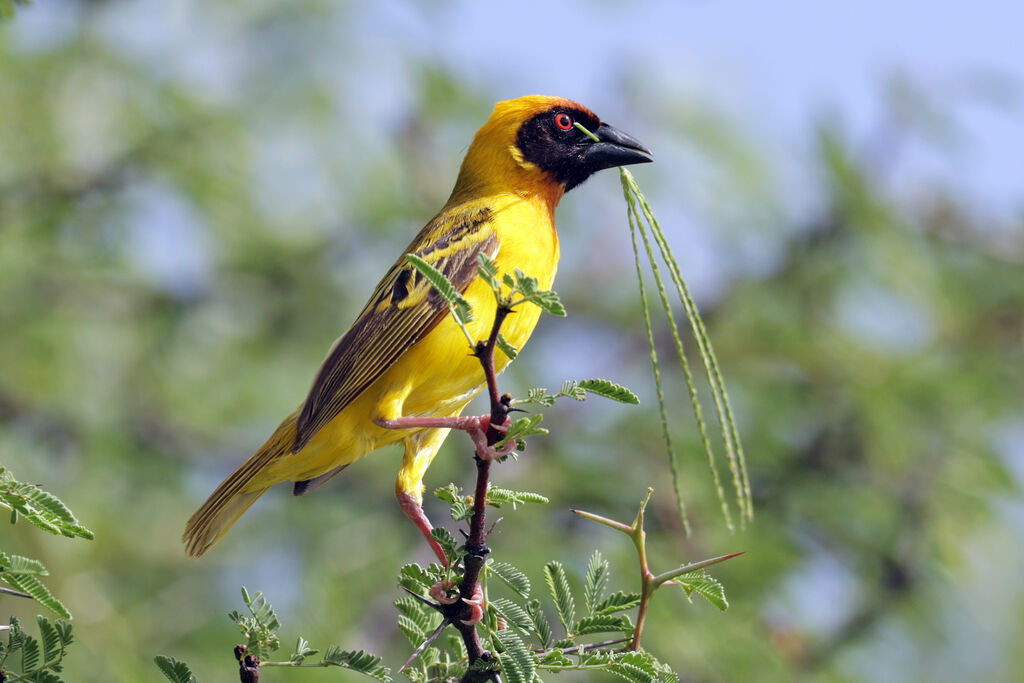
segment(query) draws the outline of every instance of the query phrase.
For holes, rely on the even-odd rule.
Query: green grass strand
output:
[[[623,183],[631,218],[631,228],[635,223],[641,235],[659,294],[662,305],[669,323],[670,329],[688,389],[695,418],[725,522],[730,531],[734,530],[731,513],[715,462],[713,446],[708,435],[691,369],[687,360],[683,343],[654,254],[631,187],[632,178],[623,168],[624,176]]]
[[[735,530],[729,505],[715,461],[714,449],[707,430],[707,424],[703,414],[691,367],[686,356],[685,349],[658,266],[646,232],[637,214],[639,229],[656,282],[663,308],[666,314],[689,394],[693,411],[715,489],[727,528],[731,531]]]
[[[705,367],[725,446],[742,524],[754,516],[748,475],[742,447],[724,380],[706,328],[665,237],[664,233],[648,202],[641,192],[632,175],[623,168],[624,183],[635,196],[668,268],[687,315]]]
[[[624,191],[627,202],[627,214],[629,219],[631,239],[647,336],[661,419],[663,436],[666,445],[669,464],[681,519],[686,535],[690,535],[691,529],[686,509],[676,458],[675,450],[672,443],[665,403],[658,356],[656,349],[648,297],[646,291],[637,240],[636,241],[637,222],[635,216],[635,207],[623,179]]]

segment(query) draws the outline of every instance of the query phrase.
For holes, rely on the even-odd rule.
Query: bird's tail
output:
[[[240,467],[222,482],[206,501],[192,516],[187,523],[182,539],[186,546],[187,555],[198,558],[217,542],[241,516],[269,487],[278,482],[258,475],[270,464],[279,458],[291,453],[295,442],[297,412],[285,419],[263,446]]]

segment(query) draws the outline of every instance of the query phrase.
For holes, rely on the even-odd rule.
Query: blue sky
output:
[[[913,172],[958,181],[973,200],[1000,214],[1024,206],[1021,179],[1024,174],[1024,96],[1024,50],[1019,33],[1024,23],[1024,4],[1012,0],[982,0],[972,3],[784,0],[771,3],[739,2],[522,2],[500,14],[500,33],[495,36],[493,4],[468,1],[449,3],[447,11],[418,26],[401,12],[393,12],[395,29],[420,37],[473,80],[500,85],[499,97],[530,91],[573,93],[581,100],[600,102],[608,81],[626,64],[648,70],[657,86],[715,100],[760,135],[784,144],[805,139],[809,124],[825,110],[837,111],[857,130],[876,124],[884,78],[901,72],[941,102],[957,103],[950,113],[963,130],[963,140],[951,142],[947,160],[908,150]],[[1010,112],[979,101],[991,92],[1010,101]]]
[[[653,0],[645,3],[614,0],[496,3],[462,0],[426,2],[385,0],[331,5],[338,29],[313,50],[318,68],[328,71],[341,62],[356,73],[334,74],[338,87],[367,93],[370,109],[391,110],[408,95],[408,54],[441,60],[472,84],[501,99],[531,92],[566,95],[584,102],[609,118],[645,118],[646,112],[624,112],[610,84],[627,72],[644,74],[647,87],[679,97],[711,102],[741,124],[746,132],[776,149],[798,151],[807,143],[809,126],[826,112],[840,116],[855,136],[878,124],[883,83],[894,74],[902,74],[942,106],[960,132],[936,153],[934,145],[904,149],[901,182],[937,181],[956,186],[975,209],[998,218],[1016,217],[1024,203],[1021,187],[1024,153],[1024,52],[1019,35],[1024,22],[1024,4],[1011,0],[978,0],[971,2],[781,0],[775,3]],[[106,35],[160,73],[175,71],[213,92],[230,93],[250,56],[232,51],[236,29],[254,9],[184,0],[169,2],[146,1],[106,5]],[[19,12],[14,39],[27,46],[46,45],[73,30],[75,13],[60,4],[37,3]]]

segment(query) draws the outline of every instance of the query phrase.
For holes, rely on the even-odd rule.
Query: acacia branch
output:
[[[473,670],[473,664],[479,660],[486,662],[493,658],[492,654],[484,649],[474,624],[465,623],[473,611],[467,602],[477,593],[480,575],[490,551],[486,544],[486,506],[491,460],[476,455],[477,478],[474,493],[473,514],[470,520],[470,530],[466,544],[465,570],[460,591],[460,600],[450,605],[442,606],[442,612],[447,620],[460,632],[467,650],[469,667],[462,679],[462,683],[501,682],[497,672]],[[488,340],[477,343],[474,354],[480,361],[486,380],[490,402],[490,425],[486,434],[488,446],[492,446],[505,436],[494,425],[504,425],[507,418],[511,397],[501,397],[498,388],[494,356],[501,327],[505,319],[512,311],[510,306],[499,304]]]

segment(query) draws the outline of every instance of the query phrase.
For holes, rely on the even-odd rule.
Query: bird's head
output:
[[[591,110],[571,100],[557,97],[533,95],[497,103],[489,119],[476,135],[463,163],[453,196],[494,189],[518,192],[537,192],[548,198],[553,208],[563,193],[577,186],[597,171],[613,167],[653,161],[650,152],[633,137],[601,121]],[[593,139],[577,127],[577,122],[598,138]]]

